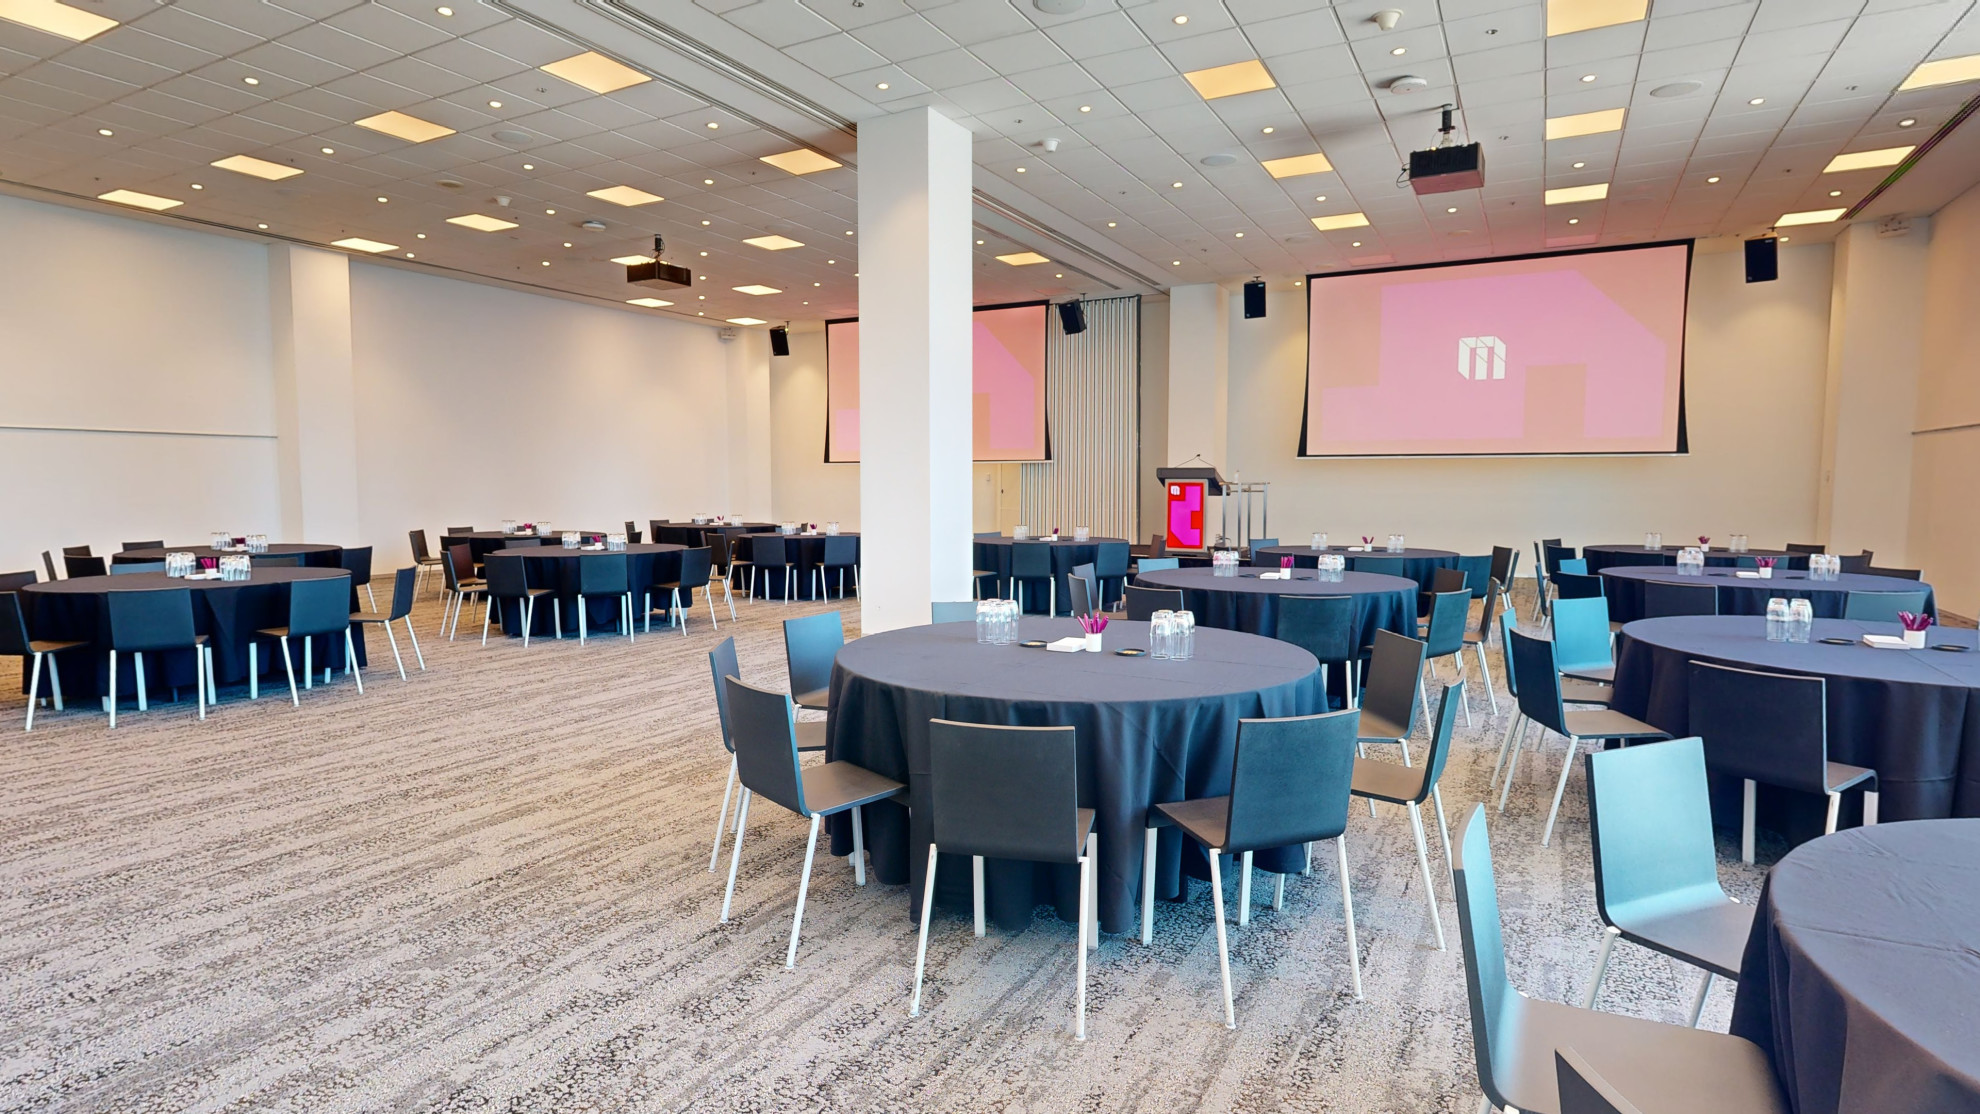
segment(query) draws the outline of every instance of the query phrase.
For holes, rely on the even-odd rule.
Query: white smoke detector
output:
[[[1387,87],[1391,93],[1404,94],[1419,92],[1429,87],[1429,82],[1424,77],[1413,75],[1406,75],[1392,80]]]

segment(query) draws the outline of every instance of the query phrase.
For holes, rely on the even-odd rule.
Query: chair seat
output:
[[[69,641],[31,640],[29,644],[30,650],[35,653],[53,653],[90,645],[85,641]]]
[[[1407,767],[1396,763],[1357,757],[1354,764],[1351,791],[1352,795],[1401,804],[1416,802],[1423,793],[1423,779],[1428,767]]]
[[[289,627],[284,626],[256,630],[255,634],[281,638],[290,636],[291,632]],[[340,628],[339,630],[319,631],[296,635],[296,637],[306,637],[329,636],[344,633]],[[199,636],[203,641],[205,636]]]
[[[1615,678],[1613,665],[1606,666],[1593,666],[1585,668],[1564,668],[1560,671],[1564,677],[1613,684]]]
[[[1390,742],[1400,741],[1411,733],[1408,727],[1398,725],[1378,714],[1370,712],[1364,708],[1361,712],[1357,737],[1358,741],[1367,742],[1371,741]]]
[[[905,789],[903,784],[846,761],[832,761],[819,765],[802,768],[805,806],[815,815],[829,815],[855,807],[891,798]]]
[[[1658,738],[1668,738],[1667,733],[1649,724],[1610,709],[1578,709],[1565,711],[1564,723],[1569,733],[1577,738]]]
[[[444,558],[436,556],[428,556],[416,558],[416,564],[426,566],[433,566],[443,564]]]
[[[1737,980],[1754,918],[1755,906],[1729,901],[1718,892],[1709,892],[1684,907],[1637,911],[1627,907],[1609,912],[1625,939],[1695,965],[1702,966],[1725,978]]]
[[[1606,707],[1613,699],[1613,687],[1594,682],[1562,677],[1560,684],[1561,697],[1563,704],[1598,704]]]
[[[827,745],[827,723],[823,721],[807,721],[802,720],[794,722],[794,730],[798,752],[811,752],[825,750]]]
[[[1617,1014],[1598,1012],[1518,995],[1507,1002],[1508,1045],[1492,1070],[1504,1098],[1520,1110],[1560,1110],[1553,1050],[1571,1047],[1599,1069],[1608,1082],[1646,1111],[1709,1110],[1764,1114],[1789,1114],[1767,1056],[1760,1047],[1742,1038]]]
[[[1167,826],[1164,822],[1175,824],[1194,840],[1206,847],[1223,848],[1227,836],[1230,797],[1222,796],[1155,804],[1149,817],[1148,827]]]
[[[1826,764],[1826,781],[1830,792],[1839,792],[1867,780],[1876,781],[1877,775],[1876,770],[1828,760]]]
[[[153,653],[180,650],[187,648],[184,644],[166,646],[158,646],[134,649],[130,647],[109,647],[114,651],[124,653]],[[204,646],[209,642],[209,636],[204,634],[195,634],[194,639],[195,645]],[[86,645],[86,643],[76,643],[70,645]]]
[[[798,707],[810,710],[829,710],[829,690],[820,688],[793,695],[793,701]]]
[[[392,621],[388,613],[366,612],[351,612],[350,621],[357,624],[383,624]]]

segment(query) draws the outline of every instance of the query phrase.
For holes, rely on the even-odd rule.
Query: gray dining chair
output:
[[[1885,567],[1871,565],[1861,570],[1864,574],[1904,580],[1918,581],[1922,579],[1922,570]]]
[[[408,531],[409,546],[414,560],[414,566],[418,572],[416,590],[423,588],[429,574],[443,563],[444,558],[434,555],[430,552],[428,538],[425,530],[421,528]]]
[[[1822,554],[1826,553],[1826,546],[1822,544],[1802,543],[1795,543],[1789,542],[1783,546],[1786,553],[1796,555],[1803,555]]]
[[[427,670],[410,615],[416,595],[419,569],[415,566],[408,566],[395,572],[391,609],[387,612],[352,612],[350,619],[361,628],[371,625],[380,626],[387,635],[402,682],[408,679],[393,628],[394,623],[403,622],[414,650],[420,671]]]
[[[612,596],[618,598],[621,628],[630,643],[635,641],[633,589],[630,580],[630,561],[625,553],[581,557],[577,562],[576,608],[578,612],[580,645],[588,641],[588,613],[587,596]]]
[[[931,622],[936,624],[962,622],[973,622],[975,618],[977,601],[962,601],[956,602],[936,601],[931,603]]]
[[[141,561],[115,562],[109,565],[108,571],[110,575],[128,575],[150,573],[163,573],[166,568],[166,562],[162,560],[155,561]]]
[[[850,811],[853,836],[852,862],[857,886],[865,886],[865,858],[862,807],[902,795],[905,785],[847,761],[831,761],[807,767],[799,766],[793,707],[787,694],[754,687],[733,676],[724,677],[738,780],[742,786],[727,887],[721,910],[721,923],[728,923],[752,803],[759,795],[811,821],[786,958],[786,969],[794,967],[821,821],[828,816]]]
[[[986,934],[984,875],[985,859],[1078,866],[1080,898],[1075,940],[1077,974],[1074,1016],[1074,1039],[1085,1040],[1087,950],[1097,946],[1097,837],[1094,810],[1077,806],[1077,747],[1075,727],[1035,727],[969,724],[937,718],[930,721],[928,763],[931,839],[928,848],[910,1017],[919,1017],[940,854],[967,855],[971,860],[974,933],[979,939]]]
[[[1557,1114],[1565,1110],[1556,1074],[1555,1049],[1567,1047],[1600,1052],[1629,1068],[1629,1078],[1614,1081],[1660,1096],[1655,1111],[1711,1111],[1747,1114],[1789,1114],[1766,1054],[1758,1045],[1739,1037],[1616,1014],[1604,1013],[1522,994],[1508,978],[1502,926],[1484,804],[1475,805],[1459,831],[1454,872],[1475,1069],[1483,1097],[1480,1112],[1496,1108],[1528,1114]]]
[[[712,629],[720,631],[712,588],[712,548],[705,546],[682,551],[680,555],[680,570],[674,579],[654,582],[644,590],[642,609],[646,629],[650,631],[653,592],[664,591],[669,594],[669,606],[665,609],[670,622],[678,625],[684,638],[688,636],[687,602],[691,602],[693,590],[701,589],[706,598]]]
[[[1399,744],[1405,766],[1412,764],[1407,741],[1416,721],[1422,689],[1425,642],[1386,630],[1377,630],[1364,674],[1366,682],[1358,705],[1363,714],[1359,723],[1358,752],[1370,743]]]
[[[832,672],[837,653],[845,644],[843,617],[839,611],[831,611],[784,621],[783,626],[787,668],[793,700],[799,708],[822,711],[829,710],[829,692]]]
[[[1262,551],[1278,545],[1280,540],[1276,537],[1251,539],[1248,546],[1247,564],[1254,567],[1279,567],[1279,559]]]
[[[1690,616],[1711,616],[1718,614],[1718,592],[1716,586],[1709,584],[1681,584],[1651,580],[1643,583],[1643,618]]]
[[[26,714],[24,732],[31,731],[39,698],[43,665],[46,658],[54,711],[65,711],[60,679],[58,661],[52,655],[87,646],[87,641],[37,640],[31,636],[18,591],[0,591],[0,656],[19,657],[30,660]]]
[[[1557,1048],[1555,1052],[1556,1077],[1560,1103],[1560,1114],[1645,1114],[1642,1110],[1614,1087],[1591,1065],[1573,1049]]]
[[[1488,578],[1477,594],[1483,599],[1477,630],[1467,630],[1463,637],[1464,648],[1475,650],[1479,673],[1483,680],[1492,714],[1498,715],[1499,709],[1486,650],[1487,643],[1492,637],[1492,627],[1502,601],[1506,598],[1502,584]]]
[[[1093,573],[1094,566],[1090,564],[1083,564],[1074,567],[1068,577],[1070,611],[1073,616],[1088,616],[1096,613],[1095,601],[1097,594],[1094,587],[1096,582]]]
[[[205,720],[207,706],[215,697],[209,636],[196,633],[190,588],[148,590],[112,590],[104,595],[109,637],[108,658],[109,673],[108,696],[109,727],[117,727],[117,678],[119,653],[132,653],[138,711],[148,711],[148,690],[144,655],[190,649],[195,655],[195,682],[199,704],[198,719]]]
[[[1344,834],[1353,776],[1357,709],[1302,717],[1240,720],[1228,795],[1157,804],[1147,813],[1142,884],[1142,942],[1152,942],[1154,867],[1158,828],[1172,825],[1203,848],[1208,858],[1227,1028],[1236,1028],[1220,860],[1227,853],[1240,858],[1239,925],[1249,920],[1251,866],[1255,851],[1335,840],[1353,990],[1357,1000],[1363,996]],[[1283,908],[1284,874],[1275,875],[1273,909]]]
[[[1500,614],[1502,654],[1509,694],[1514,700],[1514,714],[1508,722],[1487,789],[1496,785],[1516,735],[1527,722],[1524,713],[1519,710],[1517,673],[1509,633],[1519,628],[1515,613],[1508,611]],[[1602,683],[1562,675],[1558,680],[1563,705],[1608,707],[1613,699],[1613,687]]]
[[[765,599],[768,599],[769,586],[768,575],[774,572],[781,573],[784,579],[783,598],[787,605],[795,599],[796,567],[792,560],[787,539],[780,534],[755,534],[733,540],[749,542],[750,555],[748,561],[735,561],[749,571],[749,581],[745,594],[754,599],[758,571],[765,573]]]
[[[64,560],[66,575],[69,579],[84,577],[107,575],[108,570],[104,558],[85,554],[72,554],[65,551]]]
[[[725,678],[742,679],[734,637],[728,637],[709,652],[709,660],[718,713],[721,740],[731,759],[712,847],[708,871],[716,871],[724,828],[728,824],[730,799],[735,789],[737,773],[733,728],[731,722]],[[826,721],[795,721],[793,727],[796,749],[801,753],[826,750]],[[741,820],[739,809],[735,819]]]
[[[1053,565],[1054,545],[1048,541],[1018,541],[1011,544],[1009,579],[1012,583],[1012,597],[1019,602],[1020,612],[1024,609],[1026,601],[1025,585],[1044,580],[1048,590],[1048,604],[1046,615],[1057,615],[1056,585],[1057,581]]]
[[[531,586],[528,576],[528,558],[492,558],[484,564],[485,592],[491,606],[485,609],[481,643],[486,647],[492,613],[501,601],[513,601],[517,609],[523,648],[528,649],[533,625],[534,606],[538,599],[548,597],[553,609],[553,629],[556,637],[562,639],[561,604],[555,588]]]
[[[1096,544],[1092,575],[1099,588],[1098,597],[1093,601],[1099,610],[1105,611],[1114,594],[1124,587],[1128,578],[1131,558],[1131,547],[1125,541],[1104,541]]]
[[[50,550],[44,550],[41,555],[49,582],[53,582],[61,578]]]
[[[1439,587],[1432,597],[1430,613],[1423,627],[1423,656],[1432,678],[1436,677],[1436,659],[1447,658],[1453,660],[1461,693],[1468,697],[1468,684],[1464,662],[1471,595],[1462,583],[1463,574],[1457,570],[1439,569],[1437,574],[1452,573],[1458,582],[1455,588]],[[1462,699],[1466,727],[1472,726],[1468,699]],[[1422,672],[1417,677],[1419,703],[1424,701]]]
[[[549,543],[549,539],[536,536],[516,536],[502,539],[501,550],[515,550],[543,548]],[[487,565],[484,561],[484,570]]]
[[[289,586],[288,623],[282,626],[258,629],[254,635],[278,640],[294,707],[300,705],[294,662],[290,642],[291,638],[302,638],[304,688],[313,688],[315,676],[313,650],[315,637],[341,635],[345,644],[345,672],[354,678],[358,694],[363,692],[362,675],[357,669],[350,606],[352,591],[349,574],[336,577],[293,581]],[[258,641],[251,637],[248,642],[250,699],[259,699]],[[324,678],[326,685],[330,677],[330,667],[326,659]]]
[[[1137,560],[1136,565],[1136,573],[1172,570],[1179,568],[1180,559],[1172,557],[1144,557]]]
[[[1615,941],[1620,938],[1705,970],[1691,1007],[1688,1024],[1696,1026],[1715,976],[1736,980],[1753,924],[1754,909],[1727,896],[1720,884],[1702,740],[1695,736],[1585,755],[1597,911],[1605,927],[1603,946],[1582,1005],[1594,1010]]]
[[[849,570],[852,575],[853,591],[859,593],[859,541],[856,537],[842,536],[825,536],[822,541],[820,563],[813,568],[814,599],[825,599],[830,576],[837,574],[839,599],[844,599],[846,594],[846,575]]]
[[[120,552],[127,552],[139,550],[164,548],[165,542],[161,539],[150,540],[126,541],[121,543]]]
[[[450,641],[457,636],[460,616],[471,597],[479,599],[486,605],[486,581],[474,575],[474,565],[470,547],[463,542],[446,546],[446,560],[442,567],[444,576],[443,617],[438,634],[447,635]]]
[[[365,592],[367,601],[373,611],[377,610],[375,596],[371,588],[373,548],[369,546],[345,547],[339,550],[339,566],[351,574],[353,591],[361,587]]]
[[[1871,622],[1897,622],[1900,612],[1924,613],[1931,593],[1927,590],[1922,589],[1913,591],[1850,591],[1846,593],[1843,619]]]
[[[1279,599],[1275,638],[1300,646],[1320,661],[1322,690],[1328,691],[1330,668],[1340,665],[1345,671],[1346,708],[1358,707],[1360,650],[1355,621],[1356,606],[1353,596],[1284,596]]]
[[[1183,592],[1179,589],[1152,589],[1129,583],[1125,591],[1125,617],[1131,621],[1147,621],[1159,610],[1183,610]]]
[[[1441,951],[1446,948],[1436,889],[1428,859],[1427,846],[1420,805],[1428,798],[1434,805],[1447,865],[1451,858],[1451,844],[1439,786],[1446,764],[1456,719],[1457,703],[1463,699],[1461,686],[1454,684],[1443,687],[1423,767],[1412,767],[1358,757],[1353,764],[1352,795],[1368,800],[1404,805],[1410,820],[1437,947]]]

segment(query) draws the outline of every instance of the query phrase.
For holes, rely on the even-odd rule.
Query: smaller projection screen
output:
[[[973,459],[980,462],[1042,461],[1050,458],[1046,422],[1046,370],[1045,347],[1048,307],[1047,302],[978,308],[973,313]],[[827,322],[827,425],[825,458],[827,463],[852,463],[860,461],[859,324],[857,318]]]
[[[1686,242],[1309,277],[1309,363],[1300,455],[1311,457],[1676,453],[1686,451],[1682,391],[1686,300],[1691,244]]]

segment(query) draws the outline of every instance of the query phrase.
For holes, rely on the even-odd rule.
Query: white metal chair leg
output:
[[[1529,719],[1513,742],[1512,751],[1501,786],[1498,811],[1503,814],[1511,785],[1515,778],[1517,769],[1526,738],[1535,725],[1535,721]]]
[[[1285,875],[1281,873],[1274,876],[1272,907],[1275,911],[1283,910],[1284,904],[1284,897]]]
[[[1447,867],[1447,876],[1455,898],[1454,862],[1445,812],[1441,798],[1441,787],[1432,787],[1432,798],[1436,813]]]
[[[1238,927],[1248,927],[1251,898],[1251,889],[1253,852],[1247,851],[1241,854],[1238,899]]]
[[[248,676],[251,701],[258,700],[259,692],[259,683],[258,651],[256,642],[250,637],[248,647],[249,665]]]
[[[1515,708],[1514,714],[1503,735],[1501,745],[1488,784],[1488,789],[1497,783],[1511,749],[1514,735],[1524,722],[1524,714]]]
[[[1158,828],[1146,828],[1144,843],[1144,859],[1142,867],[1141,908],[1141,926],[1140,937],[1142,945],[1149,945],[1152,941],[1153,890],[1155,882]]]
[[[720,843],[728,822],[730,799],[735,787],[737,775],[737,762],[733,755],[727,776],[712,847],[708,872],[715,872],[718,864]]]
[[[403,682],[407,679],[397,641],[390,622],[382,624],[393,652],[395,663]]]
[[[1347,940],[1351,964],[1352,987],[1356,998],[1362,1000],[1363,994],[1358,946],[1351,896],[1351,886],[1344,834],[1335,838],[1337,849]]]
[[[286,635],[281,637],[280,642],[288,683],[292,696],[292,706],[300,706],[288,637]]]
[[[426,667],[423,658],[423,652],[417,640],[416,632],[409,614],[404,620],[412,646],[415,651],[416,658],[420,671],[425,671]],[[389,620],[387,626],[389,627]]]
[[[804,910],[822,816],[814,813],[811,818],[810,831],[796,903],[786,962],[787,969],[794,968]],[[627,602],[629,607],[630,601],[629,596]]]
[[[1877,825],[1880,807],[1880,791],[1865,790],[1863,794],[1863,826]],[[58,679],[56,690],[56,704],[57,710],[61,710],[61,701]],[[57,676],[51,669],[51,677]]]
[[[735,887],[740,856],[746,832],[747,814],[753,793],[745,786],[741,794],[737,811],[736,828],[732,850],[732,859],[720,919],[720,923],[728,923],[731,904]]]
[[[1708,995],[1714,980],[1714,973],[1708,970],[1704,974],[1693,1001],[1688,1020],[1688,1027],[1696,1028]]]
[[[1087,853],[1080,858],[1081,885],[1078,938],[1076,942],[1077,960],[1077,1001],[1075,1015],[1075,1040],[1085,1041],[1086,992],[1087,986],[1087,954],[1090,923],[1095,919],[1094,885],[1095,881],[1095,833],[1089,833],[1086,847]]]
[[[304,636],[302,641],[304,656],[304,689],[313,688],[314,680],[313,645],[313,636]]]
[[[117,662],[118,652],[113,649],[108,651],[109,673],[107,707],[109,718],[109,725],[111,729],[115,729],[117,714]]]
[[[49,660],[49,678],[51,686],[54,710],[60,712],[65,710],[64,698],[61,686],[59,660],[51,656]],[[1873,798],[1875,794],[1866,794],[1866,800]]]
[[[32,659],[31,681],[28,697],[24,732],[31,731],[38,697],[42,663],[44,655],[40,652],[33,652]]]
[[[864,886],[866,882],[865,854],[863,832],[862,806],[855,806],[851,811],[851,818],[853,838],[853,851],[852,855],[856,886]]]
[[[972,876],[972,902],[974,935],[979,938],[986,936],[984,862],[982,856],[972,856],[971,864]]]
[[[1407,807],[1424,882],[1426,898],[1439,951],[1447,950],[1440,916],[1438,896],[1434,884],[1427,853],[1427,845],[1421,818],[1420,806],[1412,801]]]
[[[1478,667],[1487,691],[1489,704],[1493,715],[1497,715],[1499,710],[1483,641],[1474,644],[1478,661]]]
[[[919,1016],[929,925],[931,916],[938,858],[938,846],[930,842],[925,874],[924,894],[916,962],[914,991],[910,1009],[910,1018]]]
[[[1614,945],[1620,934],[1619,930],[1612,926],[1605,926],[1603,944],[1598,957],[1598,961],[1584,998],[1583,1009],[1594,1010],[1599,992]]]
[[[1746,778],[1743,783],[1741,853],[1742,862],[1749,865],[1755,862],[1755,822],[1757,786],[1754,780]]]
[[[346,644],[346,660],[347,664],[346,673],[353,678],[358,694],[363,694],[363,685],[361,671],[356,670],[356,657],[354,643],[354,636],[348,625],[345,630],[344,637]]]
[[[1830,791],[1825,794],[1827,801],[1825,828],[1824,834],[1834,834],[1837,829],[1841,799],[1840,792]]]
[[[1235,1029],[1234,1006],[1230,974],[1221,873],[1219,862],[1221,850],[1217,848],[1207,848],[1210,866],[1213,903],[1215,910],[1219,964],[1222,983],[1227,1029]]]
[[[206,718],[208,699],[208,686],[206,676],[208,649],[202,645],[195,645],[195,662],[196,668],[195,687],[197,691],[198,717],[203,722]]]
[[[1462,649],[1452,654],[1460,688],[1460,697],[1461,707],[1464,713],[1466,727],[1470,728],[1473,724],[1472,717],[1469,706],[1469,685],[1465,667]],[[1425,713],[1427,724],[1427,702]]]
[[[578,594],[577,599],[581,646],[588,642],[588,606],[584,595]]]
[[[1563,795],[1566,782],[1573,766],[1580,742],[1576,736],[1568,736],[1561,774],[1554,795],[1547,822],[1543,830],[1542,847],[1548,846]]]
[[[148,711],[148,689],[144,659],[144,654],[140,652],[133,652],[134,666],[134,678],[136,691],[137,705],[139,711]]]

